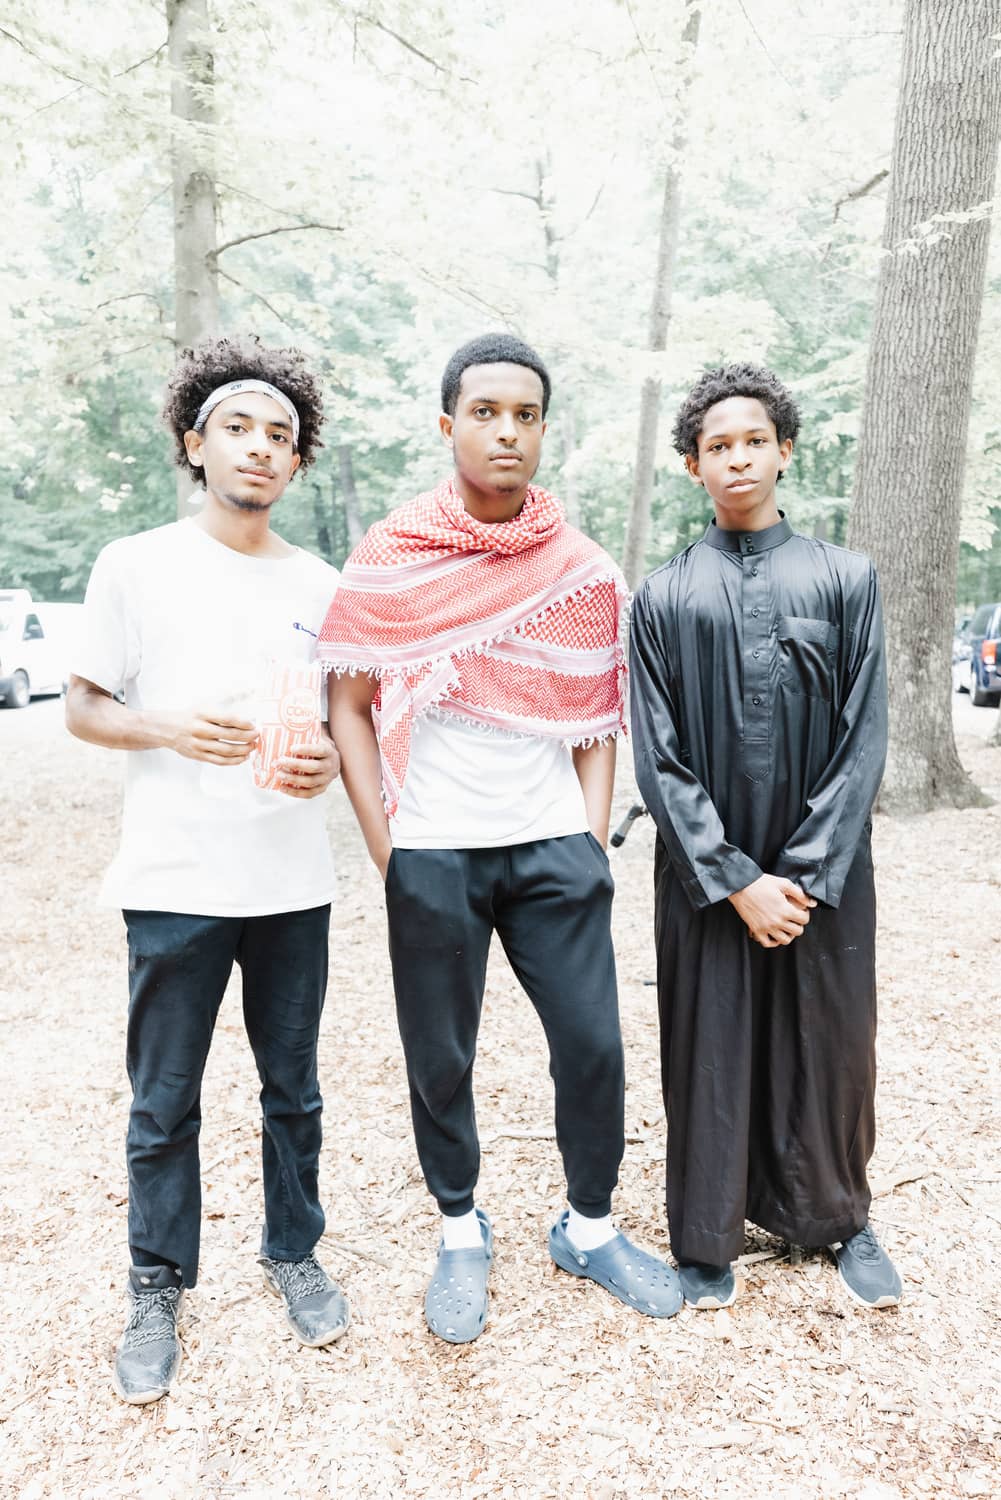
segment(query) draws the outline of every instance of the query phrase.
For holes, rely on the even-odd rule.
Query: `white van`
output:
[[[0,697],[8,708],[25,708],[32,696],[61,693],[71,648],[73,627],[78,621],[82,606],[64,603],[48,604],[33,602],[29,591],[22,589],[0,590]]]

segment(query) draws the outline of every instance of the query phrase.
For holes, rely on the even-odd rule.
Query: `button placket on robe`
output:
[[[755,533],[739,535],[742,572],[741,588],[743,637],[742,681],[743,699],[743,769],[748,778],[757,781],[767,776],[770,760],[771,702],[769,689],[772,621],[769,605],[768,553],[758,551]]]

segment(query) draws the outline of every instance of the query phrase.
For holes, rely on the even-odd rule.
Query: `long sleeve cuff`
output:
[[[782,852],[776,859],[772,873],[790,880],[799,885],[806,894],[824,905],[835,909],[840,905],[844,884],[844,876],[839,874],[827,864],[801,861]]]
[[[682,874],[682,883],[689,901],[696,910],[716,904],[759,879],[763,872],[752,859],[739,850],[734,849],[713,862],[698,865],[697,870],[690,870]]]

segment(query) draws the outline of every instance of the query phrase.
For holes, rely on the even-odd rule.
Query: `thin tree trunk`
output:
[[[353,468],[351,447],[347,444],[339,444],[337,448],[341,491],[345,516],[349,549],[353,549],[362,539],[364,532]]]
[[[1001,29],[1001,0],[906,0],[903,57],[887,211],[848,543],[873,557],[881,576],[885,598],[890,696],[890,752],[880,806],[890,812],[917,812],[939,805],[967,806],[982,799],[959,763],[952,726],[951,651],[963,481],[973,370],[983,297],[992,198],[1001,130],[1001,74],[994,37]],[[918,230],[940,214],[929,237]]]
[[[637,588],[645,573],[654,486],[661,391],[660,379],[649,375],[642,387],[633,485],[623,553],[623,570],[630,588]],[[658,239],[657,261],[650,317],[648,348],[652,353],[662,353],[667,346],[680,216],[680,169],[686,141],[686,90],[682,88],[677,106],[678,114],[673,139],[672,158],[665,171]],[[683,35],[686,69],[698,43],[702,0],[687,0],[688,16]]]
[[[322,487],[318,482],[311,485],[313,500],[314,524],[316,533],[317,545],[320,554],[327,562],[333,562],[333,551],[331,531]]]
[[[172,166],[174,221],[175,311],[175,345],[180,351],[219,331],[219,301],[215,254],[217,246],[217,200],[213,159],[214,102],[213,66],[207,0],[166,0],[169,57],[171,66]],[[178,515],[187,514],[192,482],[178,473]]]
[[[572,526],[580,527],[581,517],[579,496],[577,484],[569,471],[569,463],[578,448],[578,410],[572,399],[563,398],[559,428],[560,434],[560,467],[563,475],[561,496],[567,519]]]

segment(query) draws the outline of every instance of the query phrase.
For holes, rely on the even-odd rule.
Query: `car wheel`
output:
[[[22,670],[18,670],[12,676],[5,700],[6,707],[13,709],[22,709],[28,706],[30,699],[30,686],[27,674]]]
[[[976,666],[971,664],[969,684],[969,690],[972,703],[976,707],[990,706],[994,701],[993,695],[982,688],[979,681]]]

